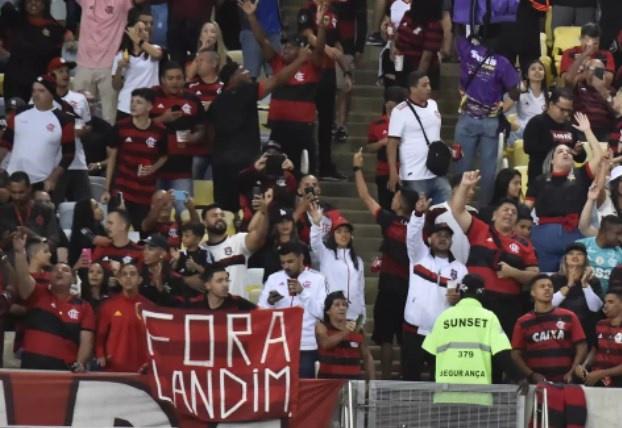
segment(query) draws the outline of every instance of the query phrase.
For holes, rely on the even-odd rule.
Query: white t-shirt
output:
[[[69,90],[67,94],[62,99],[72,106],[73,110],[80,117],[75,119],[75,128],[79,129],[83,128],[85,124],[91,120],[91,115],[89,106],[86,97],[81,93]],[[80,138],[76,137],[75,142],[75,155],[73,160],[67,170],[87,170],[86,158],[83,146]]]
[[[238,233],[228,237],[218,244],[210,245],[206,243],[204,247],[208,252],[207,258],[208,264],[216,263],[220,266],[223,266],[229,274],[230,284],[230,293],[236,295],[247,298],[248,294],[245,288],[245,281],[247,270],[247,262],[252,253],[247,247],[245,242],[247,233]]]
[[[406,102],[401,102],[393,110],[390,118],[388,136],[400,139],[399,151],[400,173],[400,179],[406,181],[421,180],[435,178],[434,174],[427,169],[426,163],[428,148],[421,126]],[[436,101],[429,99],[425,107],[418,106],[411,102],[411,106],[415,109],[424,127],[429,143],[440,140],[441,118]]]
[[[17,171],[23,171],[27,173],[32,184],[38,183],[47,179],[56,166],[60,164],[62,133],[62,125],[54,110],[41,111],[33,106],[15,116],[13,144],[10,159],[7,166],[7,172],[11,174]]]
[[[150,88],[158,84],[159,62],[146,55],[142,54],[138,56],[129,55],[129,67],[125,70],[123,86],[118,95],[118,100],[117,109],[125,113],[130,113],[131,92],[136,89],[145,87]],[[122,58],[123,52],[120,50],[114,58],[112,68],[113,77],[116,73],[118,65]]]
[[[527,92],[520,94],[519,100],[517,106],[517,115],[521,129],[524,130],[528,122],[531,118],[544,112],[546,105],[544,95],[543,93],[536,97],[531,90],[527,91]]]
[[[401,21],[404,15],[410,8],[410,1],[407,2],[403,0],[396,0],[391,4],[390,9],[390,18],[392,26],[396,29],[398,28]]]

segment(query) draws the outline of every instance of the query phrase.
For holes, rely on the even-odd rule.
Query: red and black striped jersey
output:
[[[143,130],[136,127],[130,117],[119,121],[115,126],[115,138],[109,146],[117,150],[115,173],[111,191],[116,192],[123,192],[124,198],[129,201],[136,204],[149,205],[151,201],[151,197],[155,191],[156,173],[149,176],[138,176],[138,171],[141,166],[149,166],[155,164],[159,158],[166,155],[166,131],[164,127],[152,121],[148,128]]]
[[[315,122],[316,116],[315,95],[321,72],[321,68],[310,61],[306,61],[288,81],[286,84],[273,89],[268,118],[268,121],[271,126],[279,122],[298,122],[307,124],[311,124]],[[275,55],[271,61],[271,65],[273,73],[277,73],[287,65],[280,55]]]
[[[592,86],[580,82],[575,88],[574,93],[574,110],[586,114],[590,121],[592,128],[597,132],[607,135],[615,128],[615,123],[617,114],[606,99],[602,96],[600,92]]]
[[[417,67],[424,51],[429,51],[435,53],[439,51],[442,45],[443,39],[443,31],[440,21],[431,21],[425,24],[417,23],[413,18],[409,12],[405,12],[397,30],[396,48],[404,55],[410,58],[414,67]],[[438,60],[437,55],[432,55],[432,65],[438,64]]]
[[[382,263],[380,271],[380,286],[392,288],[398,286],[401,292],[407,292],[409,273],[409,261],[406,246],[406,233],[408,220],[399,216],[390,210],[380,209],[375,213],[376,221],[381,227],[383,238],[381,246],[382,258]],[[400,288],[405,285],[405,289]]]
[[[388,137],[388,128],[389,120],[385,114],[383,116],[369,124],[368,129],[368,144],[375,143]],[[389,176],[389,167],[387,157],[386,146],[380,148],[377,152],[376,176]]]
[[[319,360],[320,364],[318,378],[335,378],[358,379],[362,377],[362,372],[361,367],[362,363],[361,352],[361,347],[364,339],[362,334],[350,332],[336,347],[329,349],[323,349],[319,346]],[[330,336],[341,333],[341,331],[326,323],[323,324],[327,327],[327,335]]]
[[[315,35],[317,35],[318,27],[318,7],[316,1],[310,1],[299,10],[297,19],[298,23],[298,30],[301,34],[307,29],[311,29]],[[329,3],[329,6],[324,14],[325,19],[328,19],[329,24],[326,29],[326,46],[335,46],[339,38],[337,30],[338,20],[332,3]],[[323,69],[335,68],[335,61],[324,54]]]
[[[613,326],[609,320],[605,319],[598,322],[596,326],[596,353],[592,365],[592,370],[598,370],[607,369],[622,365],[622,326]],[[612,386],[622,386],[622,377],[614,377]]]
[[[143,247],[130,241],[128,244],[122,247],[117,247],[113,245],[105,246],[95,246],[92,257],[94,261],[117,261],[123,264],[131,262],[137,264],[143,260]]]
[[[80,333],[85,330],[95,332],[95,318],[93,310],[89,303],[77,297],[71,297],[67,300],[57,298],[48,288],[48,284],[38,284],[25,302],[28,311],[26,321],[26,329],[23,343],[22,368],[29,368],[60,370],[67,369],[77,358],[77,354],[80,343]]]
[[[337,18],[337,30],[339,41],[343,48],[345,54],[349,55],[353,55],[357,52],[362,53],[365,45],[365,38],[367,30],[367,4],[365,0],[333,0],[332,5],[335,11]]]
[[[223,86],[222,82],[216,80],[215,82],[209,83],[204,82],[199,76],[194,79],[186,84],[186,92],[187,92],[199,98],[203,102],[209,102],[213,101],[216,96],[220,93]]]
[[[530,369],[545,376],[549,381],[563,381],[563,376],[571,369],[575,353],[575,345],[586,340],[585,334],[577,317],[573,312],[562,308],[555,308],[546,313],[529,312],[518,319],[514,327],[512,338],[512,348],[521,351],[525,362]]]

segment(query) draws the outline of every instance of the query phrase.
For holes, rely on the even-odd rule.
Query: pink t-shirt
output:
[[[127,21],[128,12],[132,6],[132,0],[77,0],[82,9],[79,37],[77,62],[81,67],[94,68],[111,68],[115,56],[118,51]]]

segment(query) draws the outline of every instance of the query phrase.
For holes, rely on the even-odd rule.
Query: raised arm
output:
[[[599,230],[592,225],[592,215],[595,204],[601,191],[601,187],[596,179],[591,185],[589,189],[586,202],[582,210],[579,221],[579,230],[583,235],[587,237],[592,236],[596,236]]]
[[[381,207],[377,201],[370,194],[363,172],[364,159],[361,148],[359,151],[354,154],[353,159],[354,176],[357,192],[359,197],[365,204],[370,212],[375,215]]]
[[[310,58],[310,50],[307,48],[300,48],[298,57],[291,63],[286,66],[277,73],[269,78],[268,78],[263,81],[264,85],[264,93],[267,94],[272,92],[276,87],[284,85],[292,77],[293,77],[303,64],[306,61]]]
[[[588,165],[592,174],[596,177],[598,174],[602,158],[606,155],[601,147],[599,142],[592,130],[588,117],[584,113],[576,112],[574,117],[577,124],[572,126],[576,129],[584,133],[588,143],[590,154],[588,161]]]
[[[262,196],[254,198],[252,202],[253,207],[256,211],[251,220],[248,227],[248,233],[245,239],[245,244],[248,250],[253,253],[259,250],[264,244],[268,233],[269,223],[268,209],[273,199],[273,189],[268,189]]]
[[[469,192],[476,186],[480,179],[480,173],[478,169],[474,171],[467,171],[463,173],[461,182],[457,188],[450,201],[450,208],[455,219],[462,229],[464,233],[468,233],[472,220],[472,216],[466,208],[467,201]]]
[[[17,291],[19,296],[24,300],[28,299],[35,289],[35,281],[29,272],[27,255],[25,250],[26,245],[27,233],[20,227],[14,235],[13,240],[15,275]]]
[[[263,56],[266,61],[270,61],[277,53],[270,43],[264,31],[255,14],[258,4],[260,0],[253,1],[251,0],[238,0],[238,6],[244,13],[249,23],[250,28],[254,36],[262,51]]]
[[[415,263],[423,258],[428,252],[428,248],[423,239],[423,227],[425,223],[425,216],[431,203],[431,199],[427,199],[425,195],[422,194],[417,201],[413,212],[407,225],[407,233],[406,240],[408,257],[411,263]]]
[[[321,255],[328,250],[325,245],[323,241],[322,222],[322,212],[317,202],[312,202],[310,205],[309,212],[311,216],[312,222],[310,230],[310,246],[312,251],[318,255],[321,260]]]

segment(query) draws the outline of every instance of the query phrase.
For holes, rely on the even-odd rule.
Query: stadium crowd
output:
[[[472,29],[457,18],[468,13],[462,0],[375,0],[370,32],[365,0],[311,0],[298,10],[296,21],[282,25],[279,0],[212,2],[193,0],[0,0],[0,70],[3,74],[4,119],[0,145],[0,330],[15,332],[12,351],[22,368],[82,371],[147,371],[147,351],[140,307],[163,306],[218,311],[241,311],[299,306],[304,309],[300,355],[301,377],[392,378],[393,345],[401,347],[401,379],[429,380],[443,347],[430,337],[446,309],[484,307],[503,331],[509,344],[487,353],[512,355],[495,369],[494,382],[510,381],[501,371],[511,365],[521,379],[622,386],[622,56],[622,3],[616,0],[520,0],[510,20],[492,16]],[[355,72],[367,48],[378,54],[378,85],[384,88],[379,117],[369,117],[368,144],[353,154],[350,181],[382,232],[381,255],[368,270],[356,250],[354,222],[323,198],[322,183],[347,180],[331,158],[334,145],[349,141],[348,123]],[[444,62],[459,62],[460,107],[452,145],[441,141],[444,103],[436,101]],[[563,51],[559,65],[541,60],[540,29],[547,11],[553,30],[580,26],[579,44]],[[515,168],[499,168],[500,133],[507,151],[522,152],[529,161]],[[367,304],[374,303],[372,341],[380,347],[378,374],[366,338]],[[197,182],[213,182],[211,203],[197,203],[194,193]],[[363,174],[366,153],[376,153],[374,193]],[[379,275],[376,301],[366,302],[366,275]],[[258,106],[268,101],[269,138],[262,138]],[[259,291],[248,286],[251,268],[263,269]],[[465,318],[464,327],[479,327],[479,318]]]

